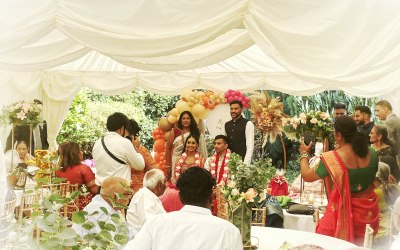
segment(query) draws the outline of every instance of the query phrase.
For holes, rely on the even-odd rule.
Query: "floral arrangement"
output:
[[[299,140],[303,136],[304,132],[308,131],[315,134],[316,138],[326,138],[332,133],[333,129],[333,124],[332,119],[328,113],[319,111],[311,111],[307,113],[302,113],[298,116],[284,120],[284,129],[286,134],[289,139],[295,139]]]
[[[22,125],[31,125],[35,126],[41,123],[40,115],[42,110],[42,105],[35,102],[33,100],[31,101],[22,100],[3,107],[3,110],[1,118],[4,124],[11,124],[19,126]]]
[[[251,110],[256,128],[260,129],[263,133],[264,139],[262,147],[266,145],[267,141],[274,142],[277,136],[281,134],[283,130],[282,117],[286,116],[283,112],[283,104],[278,97],[271,99],[266,91],[263,93],[255,93],[251,95]]]
[[[276,170],[272,165],[271,159],[264,160],[254,165],[248,165],[243,163],[240,156],[236,153],[232,153],[228,164],[229,174],[226,185],[222,187],[222,191],[225,197],[230,204],[235,205],[239,204],[244,201],[248,203],[253,203],[250,205],[256,205],[266,199],[266,190],[268,182],[276,172]]]

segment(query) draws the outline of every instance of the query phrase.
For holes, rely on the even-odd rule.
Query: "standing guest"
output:
[[[209,170],[214,178],[216,179],[216,184],[219,185],[219,184],[224,185],[228,176],[228,164],[230,157],[231,151],[227,148],[229,147],[228,138],[224,135],[217,135],[214,140],[214,147],[215,153],[211,157],[207,158],[205,165],[205,169]]]
[[[399,166],[400,164],[400,118],[396,116],[396,115],[392,113],[392,108],[391,104],[387,101],[386,100],[382,100],[376,103],[375,114],[381,121],[384,121],[386,126],[388,130],[388,138],[392,143],[396,155],[396,159]]]
[[[357,106],[355,109],[354,119],[358,127],[357,127],[359,132],[360,132],[369,138],[369,135],[371,131],[374,126],[374,122],[371,119],[372,112],[368,106]]]
[[[26,163],[28,161],[34,159],[34,157],[30,154],[29,153],[29,147],[25,141],[17,141],[16,143],[16,147],[15,147],[21,161],[22,162]]]
[[[139,191],[135,193],[130,203],[129,207],[127,211],[127,222],[138,231],[142,228],[143,224],[151,219],[156,215],[166,212],[162,205],[161,201],[158,197],[164,193],[166,187],[165,185],[166,179],[164,175],[164,172],[158,169],[152,169],[147,171],[144,177],[143,182],[143,188],[139,189]]]
[[[96,169],[96,184],[100,187],[104,179],[111,176],[120,177],[126,180],[130,183],[131,181],[131,169],[143,170],[145,166],[143,157],[138,153],[136,151],[130,141],[124,138],[126,132],[126,128],[128,124],[128,119],[126,115],[116,112],[108,117],[107,122],[107,130],[108,130],[102,138],[97,140],[94,145],[92,153]]]
[[[300,171],[303,178],[306,182],[312,182],[321,179],[326,178],[326,187],[328,198],[328,203],[325,215],[319,222],[315,232],[322,234],[338,238],[361,245],[363,242],[366,224],[370,224],[374,231],[377,232],[379,221],[379,215],[378,200],[372,185],[378,168],[378,158],[374,149],[368,147],[368,142],[363,134],[357,132],[357,128],[356,124],[352,118],[348,116],[342,116],[335,120],[334,125],[334,137],[335,141],[338,146],[335,150],[323,153],[319,165],[314,169],[310,168],[308,158],[308,154],[312,144],[306,145],[302,142],[299,148],[300,154]]]
[[[254,124],[250,121],[246,119],[242,116],[243,105],[241,101],[234,100],[230,102],[230,112],[232,120],[225,123],[225,132],[228,138],[230,143],[229,148],[233,153],[237,153],[241,156],[244,163],[250,164],[253,155],[254,145]]]
[[[211,172],[212,176],[216,181],[217,186],[225,186],[228,176],[228,170],[229,172],[228,164],[230,157],[231,152],[228,148],[229,144],[228,139],[225,135],[217,135],[214,140],[214,147],[215,153],[210,157],[206,161],[205,165],[205,169]],[[213,215],[217,215],[218,212],[217,207],[217,201],[216,194],[213,194],[213,205],[212,207]]]
[[[180,174],[192,167],[196,166],[204,168],[205,158],[198,152],[199,142],[199,136],[190,134],[187,138],[184,144],[184,149],[177,161],[174,181],[179,179]],[[169,212],[180,210],[183,206],[179,198],[179,190],[177,190],[174,182],[166,189],[164,194],[160,198],[162,202],[164,209]]]
[[[151,250],[172,249],[178,250],[183,249],[199,250],[201,249],[214,250],[228,249],[231,250],[242,250],[243,248],[241,236],[239,231],[234,225],[227,221],[211,215],[210,208],[212,200],[212,191],[215,181],[207,170],[197,167],[192,167],[182,173],[177,182],[177,186],[180,191],[179,197],[185,206],[179,211],[170,213],[157,215],[153,220],[146,222],[141,230],[132,241],[131,240],[125,248],[129,249]]]
[[[391,172],[396,180],[400,180],[400,170],[397,163],[395,154],[394,149],[391,145],[391,143],[388,138],[388,134],[386,126],[380,125],[375,125],[370,133],[370,140],[372,148],[374,148],[381,162],[388,164],[390,166]]]
[[[175,172],[177,161],[181,155],[184,148],[184,144],[187,138],[190,134],[199,136],[199,151],[202,156],[206,158],[206,149],[204,135],[201,134],[196,121],[193,116],[191,112],[187,111],[183,111],[180,115],[176,126],[171,131],[166,144],[166,170],[167,178],[175,179]]]
[[[41,124],[38,125],[33,128],[32,133],[30,131],[30,126],[26,125],[16,126],[14,128],[14,141],[25,141],[28,145],[32,135],[32,147],[30,147],[30,154],[34,156],[34,150],[39,149],[49,149],[49,144],[47,138],[47,124],[44,119]],[[11,150],[12,146],[12,131],[7,138],[5,151]],[[41,106],[44,104],[40,100],[34,99],[34,103]]]
[[[59,161],[59,165],[60,169],[56,171],[56,176],[60,178],[64,178],[72,184],[76,184],[79,186],[80,190],[84,189],[83,185],[88,188],[89,194],[84,195],[80,195],[78,199],[78,207],[80,211],[92,200],[93,196],[97,194],[99,187],[95,183],[95,176],[90,167],[81,163],[83,159],[83,154],[78,143],[73,142],[69,142],[61,147],[61,153]]]
[[[140,142],[139,133],[141,129],[138,124],[134,119],[130,119],[126,128],[128,134],[126,138],[131,141],[136,151],[141,154],[144,159],[145,168],[140,171],[131,168],[131,187],[135,192],[141,188],[142,186],[144,174],[151,169],[157,168],[152,155],[151,154],[148,149],[143,146]]]
[[[400,197],[398,197],[395,202],[393,208],[392,213],[392,217],[393,223],[398,232],[399,232],[397,237],[396,240],[393,241],[391,246],[391,250],[396,250],[400,249]]]
[[[340,103],[335,103],[334,106],[334,120],[342,116],[347,115],[347,113],[346,104],[342,103],[338,102]]]
[[[378,203],[380,212],[379,227],[378,231],[374,238],[374,249],[388,249],[389,247],[388,243],[389,243],[391,219],[391,212],[389,206],[393,205],[398,196],[400,191],[400,187],[395,183],[389,183],[390,175],[390,167],[386,164],[380,161],[378,168],[378,170],[376,174],[376,178],[374,182],[374,191],[377,195],[378,199]]]
[[[72,229],[79,235],[83,238],[86,234],[100,233],[101,229],[98,221],[107,221],[107,223],[111,223],[112,225],[116,226],[112,219],[110,219],[110,214],[119,214],[122,219],[123,217],[121,211],[123,209],[120,205],[127,206],[133,194],[131,190],[127,190],[127,185],[129,188],[129,183],[126,179],[118,177],[109,177],[103,180],[101,188],[101,193],[94,196],[92,200],[84,209],[88,214],[88,221],[93,223],[95,225],[90,229],[85,228],[80,224],[73,224]],[[136,233],[136,229],[130,228],[129,233],[129,238],[132,239]],[[104,213],[103,209],[107,209],[107,213]],[[111,202],[112,198],[115,202]],[[115,232],[111,232],[111,234],[115,234]]]

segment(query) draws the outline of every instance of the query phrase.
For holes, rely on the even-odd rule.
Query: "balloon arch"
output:
[[[193,115],[197,123],[199,123],[200,119],[205,119],[208,117],[210,110],[213,110],[217,105],[222,104],[229,103],[233,100],[238,100],[243,103],[243,107],[248,109],[250,106],[250,98],[239,91],[233,90],[229,90],[224,93],[210,91],[186,90],[181,93],[180,100],[177,101],[174,108],[168,112],[167,116],[159,119],[157,128],[152,132],[152,136],[155,141],[153,147],[155,153],[154,157],[156,164],[159,169],[165,170],[166,164],[165,152],[166,142],[173,127],[177,123],[180,114],[184,111],[190,111]]]

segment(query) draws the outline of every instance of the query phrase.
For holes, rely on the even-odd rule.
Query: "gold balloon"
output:
[[[200,117],[201,114],[205,111],[205,107],[202,105],[198,103],[199,104],[195,104],[192,108],[192,114],[196,117]]]
[[[178,100],[175,106],[176,106],[176,107],[181,114],[184,111],[191,111],[191,109],[187,102],[180,100]]]
[[[188,101],[189,96],[190,96],[194,93],[190,90],[183,90],[181,93],[181,99],[185,101]]]
[[[169,123],[167,118],[165,117],[163,117],[159,119],[158,124],[159,128],[163,130],[164,131],[168,131],[172,129],[172,124]]]
[[[167,140],[168,140],[168,139],[170,135],[171,131],[168,131],[164,133],[164,139]]]
[[[205,109],[199,116],[200,119],[206,119],[208,117],[210,110],[209,109]]]
[[[178,117],[179,117],[180,112],[179,112],[177,108],[173,108],[170,112],[170,114],[175,116]]]
[[[175,124],[177,121],[177,117],[171,114],[170,114],[167,119],[170,124]]]

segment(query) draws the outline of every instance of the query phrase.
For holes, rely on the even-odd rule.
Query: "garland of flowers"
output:
[[[182,166],[185,161],[187,157],[187,153],[185,151],[181,156],[176,167],[175,172],[176,179],[178,179],[180,175]],[[200,164],[200,155],[196,150],[195,157],[195,162],[194,160],[195,166],[199,166]]]
[[[216,153],[214,153],[211,159],[211,173],[213,178],[217,180],[217,184],[225,185],[226,181],[227,181],[228,175],[229,170],[228,163],[230,159],[231,152],[228,148],[227,151],[222,162],[222,167],[221,165],[219,169],[223,168],[223,173],[221,177],[221,172],[219,172],[219,176],[218,177],[216,176],[217,172],[217,167],[219,159],[219,155]]]

